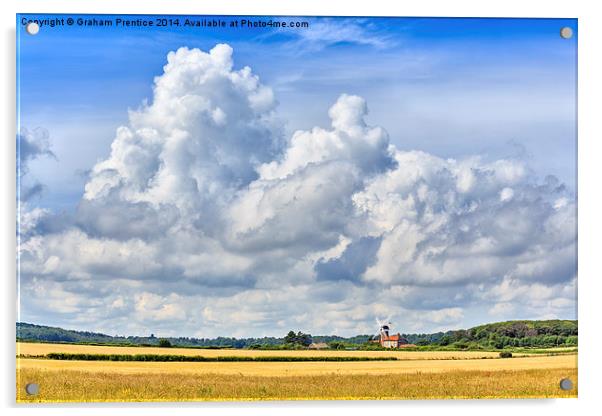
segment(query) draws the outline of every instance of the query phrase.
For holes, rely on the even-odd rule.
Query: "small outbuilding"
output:
[[[328,344],[324,343],[325,342],[321,342],[319,343],[311,343],[308,348],[311,349],[318,350],[323,349],[327,349],[329,348]]]

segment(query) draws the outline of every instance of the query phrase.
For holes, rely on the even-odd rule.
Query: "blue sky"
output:
[[[568,41],[558,36],[560,27],[569,26],[576,30],[576,19],[493,19],[387,18],[357,19],[331,18],[326,21],[345,28],[358,27],[350,41],[334,34],[332,38],[306,40],[299,34],[306,30],[229,29],[201,30],[128,28],[119,29],[67,27],[44,30],[37,36],[21,36],[19,45],[21,118],[22,125],[30,128],[41,126],[48,129],[58,160],[40,160],[31,165],[32,175],[46,178],[51,191],[44,195],[44,205],[67,209],[78,201],[85,178],[82,174],[99,158],[106,156],[115,128],[127,121],[127,108],[137,108],[143,100],[152,97],[152,78],[161,72],[167,52],[185,46],[209,49],[217,43],[227,42],[234,48],[237,65],[250,65],[265,83],[273,88],[289,132],[328,122],[324,111],[341,92],[361,95],[368,100],[370,111],[369,122],[387,128],[394,143],[405,149],[421,149],[447,158],[482,153],[492,158],[523,152],[532,158],[531,165],[541,175],[554,174],[574,190],[575,180],[576,36]],[[79,125],[93,126],[84,138],[80,136]],[[317,25],[323,24],[321,19],[297,18]],[[367,38],[366,44],[357,44],[357,38]]]
[[[285,142],[298,130],[309,132],[316,126],[330,126],[329,108],[337,101],[344,109],[363,112],[361,101],[340,99],[341,94],[363,97],[369,110],[364,118],[368,126],[380,126],[388,133],[386,140],[400,152],[420,151],[437,158],[453,172],[457,163],[478,158],[471,169],[501,175],[511,170],[499,160],[519,161],[525,170],[524,195],[541,190],[549,174],[565,186],[563,199],[575,203],[576,155],[576,83],[577,21],[573,19],[383,18],[265,18],[261,19],[308,21],[309,29],[240,29],[43,27],[36,37],[18,30],[20,125],[30,131],[40,126],[49,133],[38,155],[28,159],[22,186],[43,185],[43,190],[27,201],[28,209],[44,208],[51,217],[36,233],[67,233],[72,221],[91,238],[114,238],[109,230],[87,223],[82,202],[85,185],[94,182],[90,172],[98,162],[112,159],[111,144],[116,142],[116,128],[132,124],[127,113],[144,114],[143,102],[153,103],[153,79],[162,75],[167,53],[183,46],[207,52],[217,44],[226,43],[233,49],[234,72],[248,65],[263,85],[272,88],[274,109]],[[347,240],[347,250],[318,261],[314,270],[341,270],[341,276],[354,275],[349,281],[324,282],[321,290],[326,298],[365,289],[359,298],[379,290],[417,293],[412,300],[423,299],[416,310],[431,304],[441,286],[455,285],[457,300],[431,307],[432,321],[416,331],[480,323],[496,292],[529,288],[550,295],[532,302],[540,306],[526,310],[516,305],[526,299],[500,300],[489,319],[552,316],[573,317],[574,306],[565,299],[571,297],[572,272],[547,283],[534,278],[514,279],[508,269],[481,282],[490,289],[463,286],[475,273],[468,272],[449,283],[417,282],[422,271],[416,269],[414,277],[383,278],[384,263],[378,260],[362,262],[362,271],[344,269],[350,258],[367,241],[374,241],[373,257],[381,258],[390,230],[378,236],[374,230],[363,236],[347,230],[338,236]],[[123,289],[123,296],[110,302],[154,305],[163,311],[180,293],[164,287],[136,293]],[[255,268],[239,272],[234,282],[248,281],[237,292],[230,281],[224,296],[251,296],[249,291],[271,290],[271,284]],[[43,273],[32,266],[33,273],[24,278],[33,294],[51,290],[85,294],[82,286],[69,287],[67,274],[46,277],[55,286],[42,288]],[[25,317],[73,327],[73,311],[81,311],[83,301],[49,319],[44,310],[49,305],[32,301],[23,305]],[[97,321],[98,329],[115,330],[115,317],[105,310],[104,318],[81,323],[82,327]],[[274,160],[282,164],[259,175],[266,178],[288,169],[284,159],[286,145]],[[356,327],[341,327],[340,332],[349,334],[362,331],[374,321],[366,316]],[[131,331],[145,330],[158,312],[137,320]],[[506,186],[498,190],[502,201],[510,201],[519,189]],[[350,186],[362,196],[377,185],[367,183]],[[531,207],[541,215],[541,227],[553,220],[543,207]],[[576,35],[567,41],[558,35],[563,26],[570,26]],[[500,258],[484,260],[483,266],[497,270]],[[574,270],[575,255],[568,255],[564,270]],[[205,314],[208,323],[219,308],[214,305]],[[56,253],[38,261],[45,269]],[[512,245],[528,251],[529,243],[515,241]],[[431,162],[418,158],[421,164],[423,172]],[[124,305],[121,318],[133,316]],[[409,154],[399,154],[392,159],[407,160]],[[220,279],[213,277],[210,286],[216,288]],[[564,207],[560,197],[550,204]],[[475,204],[487,199],[479,193]],[[442,178],[430,184],[436,190]],[[273,309],[273,316],[285,311]],[[314,328],[323,328],[317,319]],[[129,281],[124,275],[115,280]],[[263,330],[258,318],[258,332]],[[464,227],[462,220],[454,226]],[[196,281],[192,285],[210,284]]]

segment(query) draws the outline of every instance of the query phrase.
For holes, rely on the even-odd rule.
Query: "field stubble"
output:
[[[429,399],[452,398],[524,398],[577,397],[577,369],[482,371],[461,371],[438,373],[419,373],[390,375],[385,377],[376,375],[339,375],[335,374],[307,376],[236,376],[221,374],[177,374],[171,373],[131,374],[117,374],[110,372],[91,372],[66,370],[50,371],[30,368],[20,371],[17,380],[17,401],[22,402],[39,402],[69,401],[73,402],[108,401],[189,401],[234,400],[294,400],[347,399]],[[26,396],[24,388],[25,384],[33,379],[40,384],[40,393],[36,396]],[[558,380],[567,376],[575,381],[575,389],[566,392],[559,389]]]
[[[82,370],[93,373],[109,371],[116,374],[149,374],[153,373],[206,374],[242,375],[249,376],[294,376],[336,374],[369,374],[378,375],[426,372],[444,372],[468,370],[486,370],[490,371],[544,369],[577,368],[577,355],[562,355],[560,356],[540,356],[506,359],[399,360],[395,361],[323,362],[147,362],[129,361],[125,362],[107,361],[69,361],[23,358],[17,360],[17,369],[66,370]]]
[[[194,356],[199,355],[208,357],[227,356],[315,356],[319,357],[326,356],[356,356],[371,357],[394,356],[406,360],[449,359],[494,358],[498,357],[498,352],[490,351],[406,351],[402,350],[392,351],[363,351],[357,350],[353,351],[339,350],[256,350],[234,349],[204,349],[184,348],[136,347],[104,346],[65,344],[37,343],[28,343],[18,342],[16,347],[17,355],[28,355],[32,356],[45,355],[49,353],[69,353],[74,354],[78,353],[95,354],[168,354]],[[528,353],[518,353],[514,356],[521,356],[532,355]]]
[[[394,355],[401,359],[396,361],[319,362],[136,362],[70,361],[24,358],[17,358],[17,398],[18,402],[159,401],[238,400],[378,399],[494,398],[577,397],[577,355],[536,355],[507,359],[493,359],[498,353],[472,352],[346,351],[281,351],[165,349],[22,343],[17,345],[17,354],[43,355],[53,352],[104,354],[185,354],[211,356],[274,356],[330,356],[353,355],[374,357]],[[559,380],[566,377],[572,378],[576,388],[566,392],[559,389]],[[25,385],[32,382],[39,383],[41,392],[35,396],[25,395]]]

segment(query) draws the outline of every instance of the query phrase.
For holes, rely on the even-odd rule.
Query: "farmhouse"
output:
[[[321,349],[325,349],[329,348],[328,344],[327,344],[323,342],[319,343],[312,343],[307,347],[310,349],[314,349],[318,350]]]
[[[381,347],[388,348],[403,348],[416,346],[413,344],[409,344],[408,340],[402,337],[399,333],[395,334],[390,334],[390,323],[386,324],[380,324],[379,336],[371,341],[375,343],[379,343]]]
[[[408,341],[404,338],[401,337],[400,334],[397,334],[393,335],[381,336],[379,340],[381,346],[385,348],[399,348],[400,345],[408,344]]]

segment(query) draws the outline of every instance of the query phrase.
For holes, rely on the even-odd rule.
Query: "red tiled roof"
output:
[[[383,341],[399,341],[400,337],[400,335],[398,334],[396,335],[390,335],[387,337],[383,337]]]

